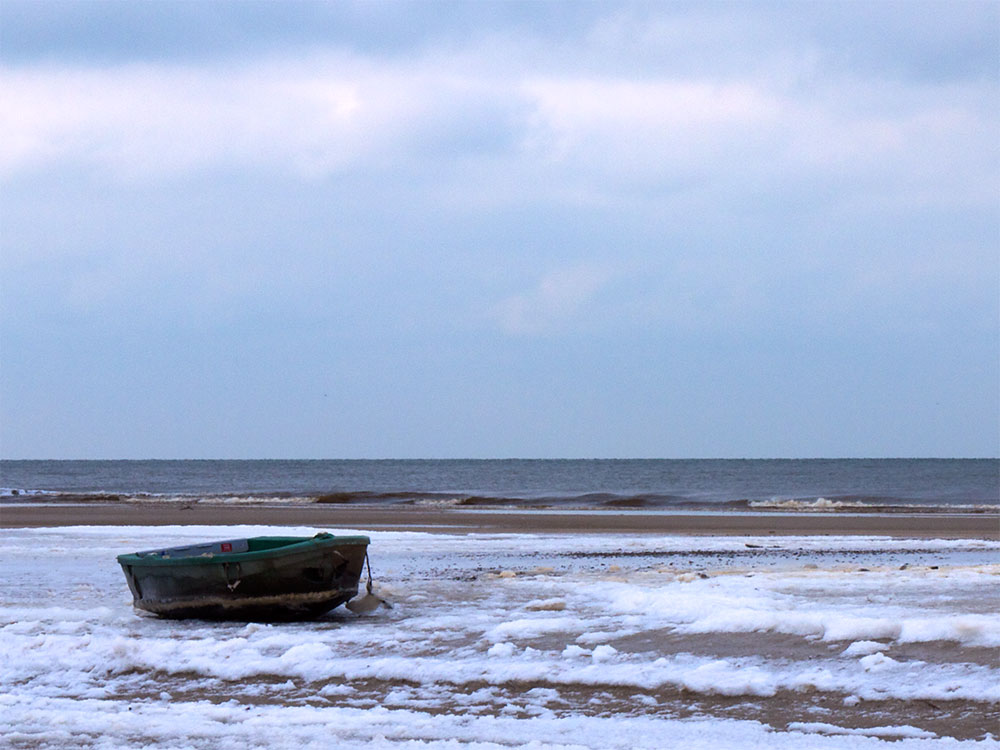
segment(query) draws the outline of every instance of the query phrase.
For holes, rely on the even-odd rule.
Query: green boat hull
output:
[[[257,537],[120,555],[117,559],[125,574],[136,608],[164,617],[259,621],[299,620],[317,617],[356,596],[369,542],[368,537],[319,534],[314,537]]]

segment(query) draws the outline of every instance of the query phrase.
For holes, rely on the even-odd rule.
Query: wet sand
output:
[[[1000,539],[1000,515],[983,513],[953,514],[940,513],[912,514],[780,513],[654,513],[638,511],[506,511],[445,509],[405,506],[269,505],[230,505],[202,503],[165,505],[130,503],[88,503],[84,504],[8,504],[0,507],[0,527],[14,528],[89,525],[283,525],[367,529],[484,533],[633,533],[717,535],[869,535],[908,538],[967,538]]]
[[[394,679],[366,679],[346,681],[341,679],[331,682],[310,683],[307,694],[300,697],[297,704],[314,707],[341,706],[345,708],[377,709],[401,693],[421,692],[433,694],[436,705],[422,708],[429,715],[510,716],[529,721],[534,715],[530,701],[525,702],[525,690],[541,687],[559,691],[559,701],[549,708],[560,717],[590,716],[620,719],[630,717],[659,717],[665,719],[702,719],[709,717],[762,722],[778,732],[797,722],[824,722],[851,730],[904,725],[959,740],[980,740],[1000,722],[1000,714],[993,705],[966,700],[908,701],[890,699],[844,704],[845,694],[785,691],[767,697],[699,695],[673,687],[643,690],[633,687],[537,682],[497,686],[483,681],[458,684],[440,683],[430,690],[419,682]],[[255,688],[268,680],[257,680],[245,685],[224,684],[220,687],[169,683],[172,700],[182,702],[207,701],[218,705],[235,699],[245,706],[287,705],[284,700]],[[157,700],[159,689],[119,694],[118,699],[140,702]],[[331,684],[342,690],[345,685],[351,686],[349,697],[322,693]],[[490,702],[476,703],[467,697],[479,691],[492,691]],[[803,747],[810,746],[809,734],[803,737]],[[276,678],[270,684],[284,682]]]

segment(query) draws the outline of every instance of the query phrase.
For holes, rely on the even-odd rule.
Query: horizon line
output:
[[[497,457],[375,457],[252,457],[211,457],[187,458],[167,457],[124,458],[6,458],[0,457],[0,462],[30,461],[69,462],[154,462],[204,461],[209,462],[246,462],[267,461],[282,462],[305,461],[364,461],[377,462],[400,461],[820,461],[853,460],[1000,460],[1000,455],[984,456],[858,456],[760,456],[756,457],[738,456],[660,457],[616,457],[612,456],[580,457],[519,457],[515,456]]]

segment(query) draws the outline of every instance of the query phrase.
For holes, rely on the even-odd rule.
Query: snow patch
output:
[[[826,723],[810,722],[793,722],[788,725],[788,730],[814,734],[837,735],[852,735],[885,738],[910,738],[929,739],[937,737],[935,733],[917,728],[909,725],[893,726],[883,726],[863,728],[846,728]]]

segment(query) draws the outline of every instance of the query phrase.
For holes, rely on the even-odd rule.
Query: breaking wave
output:
[[[62,492],[42,490],[0,488],[0,502],[10,504],[98,504],[121,503],[150,504],[271,505],[301,505],[320,504],[366,506],[400,505],[462,509],[579,510],[627,511],[631,510],[713,512],[877,513],[921,513],[950,512],[1000,514],[1000,504],[939,502],[908,498],[857,495],[832,497],[733,499],[650,493],[622,494],[595,492],[567,495],[547,494],[518,496],[454,492],[341,490],[307,493],[285,492],[177,493]]]

